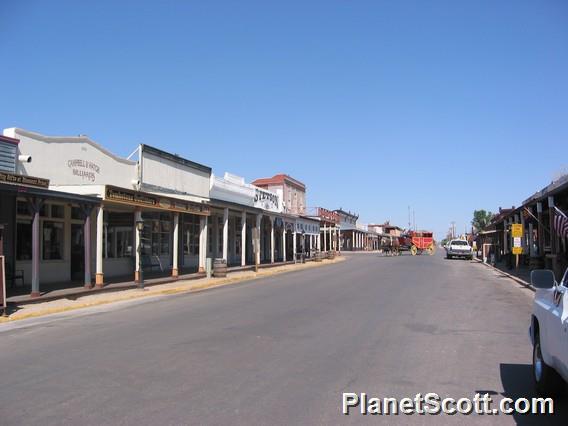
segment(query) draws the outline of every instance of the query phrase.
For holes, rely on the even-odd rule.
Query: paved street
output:
[[[432,256],[386,258],[375,254],[348,255],[348,261],[334,265],[272,277],[195,294],[169,297],[87,315],[76,314],[66,319],[1,332],[0,424],[29,424],[300,424],[377,423],[386,424],[550,424],[567,424],[565,403],[556,419],[504,416],[417,416],[383,417],[340,414],[342,392],[364,392],[373,396],[412,397],[417,393],[436,392],[442,396],[473,397],[476,392],[489,392],[494,396],[533,397],[530,378],[531,349],[527,333],[532,292],[474,262],[444,259],[442,253]]]

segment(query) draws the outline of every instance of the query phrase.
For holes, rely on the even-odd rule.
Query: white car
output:
[[[568,379],[568,268],[559,284],[555,280],[554,273],[549,270],[535,270],[531,272],[531,283],[536,289],[529,333],[533,348],[533,377],[537,393],[541,395],[552,396],[561,394],[565,387],[565,383]]]
[[[462,257],[471,260],[473,259],[473,249],[466,240],[458,239],[453,239],[447,244],[446,249],[446,253],[447,259],[451,259],[454,257]]]

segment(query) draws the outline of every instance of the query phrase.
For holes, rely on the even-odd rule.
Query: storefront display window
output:
[[[16,260],[31,260],[32,256],[32,225],[31,221],[18,221],[16,229]]]
[[[143,217],[146,223],[144,232],[145,236],[149,234],[151,254],[157,256],[170,254],[170,244],[172,224],[171,223],[171,215],[168,213],[147,213],[143,215]],[[146,255],[147,245],[143,244],[143,248]]]
[[[200,220],[198,216],[192,215],[184,215],[183,234],[183,240],[184,254],[195,255],[199,255],[199,242]]]
[[[44,221],[43,226],[43,260],[59,260],[63,259],[63,250],[64,224],[59,222]]]

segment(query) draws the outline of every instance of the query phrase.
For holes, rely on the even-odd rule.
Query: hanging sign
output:
[[[141,206],[171,211],[201,215],[210,215],[210,209],[208,205],[187,201],[164,197],[153,194],[130,190],[107,185],[105,192],[105,200],[125,204],[137,206]]]

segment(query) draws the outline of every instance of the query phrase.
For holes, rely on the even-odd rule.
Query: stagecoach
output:
[[[408,233],[398,238],[399,240],[400,250],[405,251],[409,251],[413,256],[425,252],[430,255],[433,255],[435,252],[435,244],[433,238],[433,233],[429,231],[409,231]]]

